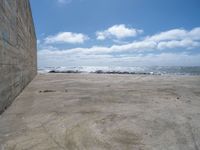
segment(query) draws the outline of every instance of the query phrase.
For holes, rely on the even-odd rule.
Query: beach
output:
[[[200,76],[182,75],[133,75],[101,74],[83,73],[81,74],[47,73],[38,75],[15,100],[12,104],[0,117],[0,149],[3,150],[60,150],[159,150],[200,150]]]

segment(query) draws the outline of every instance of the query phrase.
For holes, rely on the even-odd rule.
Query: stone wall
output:
[[[0,0],[0,113],[2,113],[12,102],[16,97],[26,86],[34,77],[36,75],[37,71],[36,39],[34,27],[31,11],[29,0]]]

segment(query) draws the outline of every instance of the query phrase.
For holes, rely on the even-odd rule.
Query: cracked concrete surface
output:
[[[43,74],[37,76],[14,102],[0,117],[0,150],[85,150],[184,150],[200,150],[200,76],[167,76],[133,75],[109,75],[87,74]]]

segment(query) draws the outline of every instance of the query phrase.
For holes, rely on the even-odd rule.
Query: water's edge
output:
[[[200,66],[188,67],[181,66],[177,67],[166,66],[162,67],[161,66],[147,67],[99,67],[84,66],[80,67],[47,67],[38,69],[38,73],[87,73],[106,74],[135,74],[154,75],[200,75]]]

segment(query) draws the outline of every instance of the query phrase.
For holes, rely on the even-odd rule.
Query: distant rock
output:
[[[81,71],[75,70],[70,70],[62,71],[52,70],[47,73],[83,73]]]

